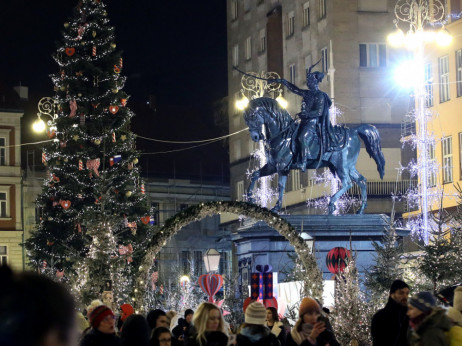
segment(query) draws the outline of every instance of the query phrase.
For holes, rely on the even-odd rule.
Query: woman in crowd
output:
[[[104,305],[100,305],[92,310],[89,316],[89,320],[91,328],[83,337],[80,344],[82,346],[120,346],[120,339],[116,336],[115,331],[115,316],[111,309]]]
[[[450,345],[453,346],[462,345],[462,286],[460,286],[455,289],[454,293],[453,306],[448,309],[448,316],[452,323],[453,324],[449,332]]]
[[[126,318],[123,324],[123,327],[120,335],[121,341],[121,346],[149,346],[149,328],[146,320],[144,316],[137,314],[132,314]]]
[[[224,320],[221,311],[216,305],[207,302],[203,302],[194,314],[192,322],[193,327],[189,336],[185,340],[185,346],[227,346],[228,342],[228,338]]]
[[[268,307],[266,310],[266,326],[270,329],[272,334],[276,336],[276,337],[279,341],[281,346],[285,346],[286,338],[286,333],[285,328],[282,322],[279,321],[279,317],[277,311],[277,309],[273,307]]]
[[[314,299],[306,297],[301,302],[299,310],[299,318],[290,333],[287,335],[286,346],[327,346],[325,345],[334,346],[339,346],[339,345],[334,336],[333,331],[327,328],[324,322],[319,321],[321,314],[321,307]]]
[[[446,332],[448,332],[451,326],[450,322],[444,311],[436,306],[436,298],[429,292],[421,292],[409,299],[407,314],[409,318],[410,327],[408,338],[410,346],[444,346],[448,345],[447,341]]]
[[[245,311],[245,323],[240,328],[237,338],[237,346],[248,346],[252,345],[271,346],[279,346],[280,344],[276,337],[266,325],[267,311],[262,303],[258,302],[250,303]]]
[[[172,335],[169,329],[165,327],[156,327],[152,332],[152,333],[149,344],[151,346],[171,346],[173,341],[172,339]]]

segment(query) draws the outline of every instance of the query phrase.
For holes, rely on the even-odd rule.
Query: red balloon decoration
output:
[[[350,259],[351,259],[351,255],[350,251],[345,248],[341,247],[335,247],[329,251],[326,257],[326,262],[328,270],[334,275],[344,271],[344,270],[348,264]]]
[[[223,278],[221,275],[217,274],[204,274],[199,277],[198,282],[200,286],[204,293],[206,293],[209,297],[209,302],[213,302],[213,296],[219,291],[223,284]]]

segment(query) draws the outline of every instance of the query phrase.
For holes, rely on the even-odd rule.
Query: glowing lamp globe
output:
[[[236,101],[235,105],[237,109],[242,111],[243,110],[247,107],[249,103],[249,99],[248,98],[244,96],[242,99]]]
[[[438,31],[436,35],[436,41],[439,46],[445,47],[449,46],[452,42],[452,37],[446,29],[441,29],[443,30]]]
[[[33,124],[32,127],[34,132],[40,133],[44,131],[46,129],[46,125],[44,121],[42,119],[38,118]]]
[[[218,271],[220,258],[220,254],[217,250],[213,249],[208,249],[203,257],[207,273],[208,272],[214,272]]]
[[[403,45],[405,40],[405,36],[402,30],[399,29],[394,32],[388,35],[387,38],[388,41],[391,46],[395,47],[399,47]]]
[[[288,105],[287,99],[286,101],[282,96],[278,96],[276,99],[276,100],[282,108],[286,109]]]

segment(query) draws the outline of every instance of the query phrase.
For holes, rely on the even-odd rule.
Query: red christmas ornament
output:
[[[56,134],[56,130],[52,129],[48,129],[47,131],[47,135],[50,139],[54,138]]]
[[[113,114],[115,114],[119,111],[119,107],[116,105],[112,105],[109,107],[109,111]]]
[[[118,74],[122,71],[121,70],[117,65],[114,65],[114,72]]]
[[[123,98],[121,98],[121,103],[123,107],[125,107],[127,103],[127,99]]]
[[[145,217],[141,217],[141,220],[143,224],[148,224],[150,221],[150,216],[143,216]]]
[[[66,210],[70,208],[71,204],[72,203],[68,200],[60,200],[59,203],[60,204],[62,208]]]
[[[346,267],[351,259],[351,255],[350,251],[345,248],[341,247],[335,247],[329,251],[326,257],[326,262],[328,270],[334,275],[343,272]]]
[[[65,52],[69,57],[75,54],[75,48],[67,48],[66,47]]]

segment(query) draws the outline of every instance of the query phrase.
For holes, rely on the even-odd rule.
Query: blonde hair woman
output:
[[[192,322],[193,326],[193,331],[189,337],[185,341],[185,346],[227,346],[228,342],[228,338],[224,320],[221,311],[216,305],[204,301],[198,308],[196,312],[194,313]]]

